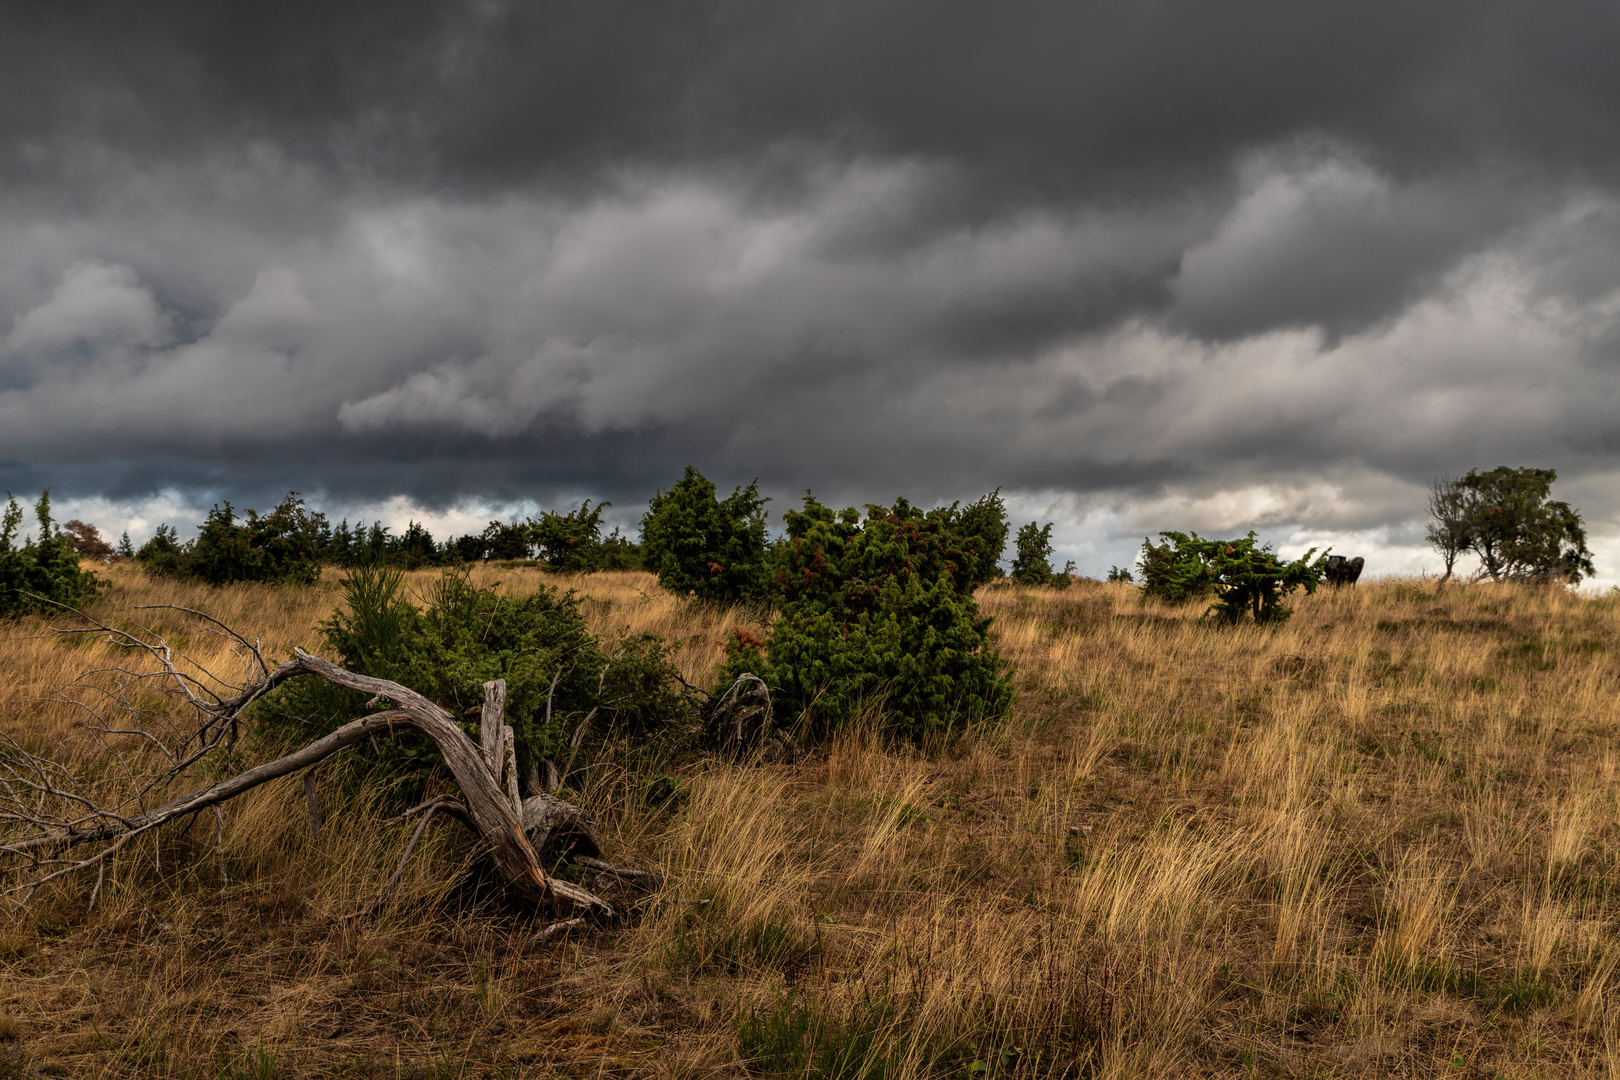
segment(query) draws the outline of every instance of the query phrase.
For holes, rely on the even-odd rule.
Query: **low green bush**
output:
[[[586,626],[577,597],[542,584],[528,596],[505,596],[495,586],[474,587],[461,572],[446,571],[418,604],[403,594],[403,574],[395,567],[361,567],[343,579],[344,605],[320,625],[327,649],[338,664],[358,673],[399,682],[445,707],[475,733],[484,682],[503,677],[507,683],[507,722],[514,727],[520,771],[545,758],[565,759],[570,738],[591,708],[598,708],[594,732],[643,739],[662,730],[692,725],[695,716],[662,640],[652,636],[630,639],[608,652]],[[255,718],[263,734],[281,742],[308,742],[371,710],[364,696],[311,679],[299,679],[282,686],[256,709]],[[364,751],[407,778],[420,779],[439,764],[437,752],[426,738],[408,737],[375,741]]]
[[[0,523],[0,617],[56,610],[58,605],[77,606],[94,596],[97,586],[95,574],[83,570],[71,536],[56,528],[51,520],[48,490],[42,493],[34,507],[39,531],[18,544],[18,533],[25,515],[15,498],[8,493],[8,502]]]
[[[868,506],[865,521],[853,507],[834,513],[807,493],[802,510],[785,514],[788,536],[778,554],[777,587],[782,600],[767,643],[736,634],[722,672],[725,683],[745,670],[761,676],[771,688],[780,718],[803,717],[811,734],[825,734],[844,725],[866,708],[881,706],[889,728],[913,737],[1002,714],[1012,700],[1012,686],[1000,654],[987,642],[990,619],[982,617],[966,581],[972,581],[975,556],[949,528],[949,514],[922,512],[902,499],[892,507]]]

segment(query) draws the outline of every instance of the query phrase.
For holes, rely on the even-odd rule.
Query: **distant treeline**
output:
[[[175,528],[164,523],[132,556],[149,573],[199,579],[215,584],[243,581],[314,581],[325,563],[344,567],[395,566],[407,569],[457,565],[486,560],[537,560],[555,572],[588,572],[607,569],[635,569],[641,565],[639,547],[615,529],[604,537],[600,514],[611,504],[586,502],[567,513],[548,512],[520,522],[492,521],[483,531],[438,542],[423,525],[413,522],[399,535],[380,522],[332,525],[323,514],[310,510],[295,492],[266,515],[251,509],[240,515],[229,501],[213,507],[193,540],[181,544]]]
[[[839,577],[858,561],[845,546],[871,522],[885,522],[928,537],[938,551],[928,557],[960,592],[1004,575],[998,564],[1011,532],[999,489],[967,505],[957,503],[925,510],[900,497],[894,504],[832,510],[805,492],[804,509],[783,514],[786,536],[769,536],[765,499],[754,482],[722,497],[713,483],[689,465],[679,481],[655,494],[641,518],[639,540],[632,541],[615,528],[604,536],[602,516],[610,503],[585,501],[576,508],[511,522],[491,521],[483,531],[440,541],[414,520],[399,535],[380,522],[332,523],[293,492],[270,512],[240,511],[228,501],[215,505],[190,541],[181,542],[176,527],[165,523],[137,551],[126,532],[114,549],[93,526],[75,520],[60,530],[62,542],[86,558],[131,557],[148,573],[222,584],[246,581],[306,583],[318,580],[323,566],[419,568],[460,566],[486,560],[531,562],[559,574],[642,568],[656,574],[664,589],[713,601],[777,602],[804,581]],[[1032,522],[1019,529],[1010,577],[1019,584],[1065,586],[1073,579],[1073,563],[1057,571],[1050,564],[1052,526]],[[907,544],[888,543],[879,563],[855,575],[865,582],[918,566]],[[804,523],[813,520],[832,530],[819,553],[803,566]]]
[[[175,528],[165,523],[136,551],[125,536],[116,553],[134,558],[148,573],[196,579],[216,584],[244,581],[313,582],[325,566],[419,568],[462,565],[485,560],[531,561],[559,574],[642,568],[655,573],[665,589],[718,601],[771,601],[778,598],[791,576],[825,574],[831,567],[796,568],[788,548],[801,546],[793,527],[803,513],[833,516],[807,492],[804,511],[785,514],[789,536],[773,539],[768,535],[765,504],[755,482],[723,498],[710,480],[689,466],[679,481],[654,495],[641,519],[640,539],[632,542],[616,528],[604,535],[602,516],[610,503],[585,501],[577,508],[512,522],[491,521],[483,531],[439,541],[422,525],[413,521],[398,535],[380,522],[332,523],[293,492],[269,513],[239,512],[229,501],[214,506],[192,540],[182,543]],[[870,505],[863,514],[850,507],[836,515],[849,531],[863,517],[902,519],[937,532],[952,554],[943,563],[960,588],[1002,576],[998,565],[1010,531],[999,491],[972,502],[923,511],[900,498],[893,507]],[[1049,563],[1051,527],[1031,523],[1020,530],[1012,577],[1024,584],[1067,584],[1073,565],[1055,573]],[[74,522],[96,547],[80,546],[83,554],[107,556],[113,552],[90,527]]]

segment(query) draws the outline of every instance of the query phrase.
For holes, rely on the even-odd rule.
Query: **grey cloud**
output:
[[[157,294],[128,266],[71,262],[55,288],[13,314],[14,335],[47,324],[94,270],[110,310],[145,314],[81,365],[56,365],[36,384],[0,395],[11,450],[68,461],[91,453],[254,455],[317,446],[358,468],[372,455],[398,460],[400,439],[450,455],[502,457],[501,444],[645,436],[737,470],[756,468],[791,484],[818,483],[817,469],[898,487],[941,468],[986,487],[1004,478],[1084,488],[1180,474],[1217,477],[1233,463],[1358,458],[1383,469],[1461,452],[1487,427],[1494,442],[1542,440],[1548,418],[1589,412],[1607,385],[1581,381],[1568,318],[1550,320],[1527,297],[1562,280],[1543,233],[1568,227],[1557,213],[1539,232],[1527,224],[1493,255],[1465,256],[1394,320],[1336,339],[1285,322],[1222,343],[1182,331],[1188,268],[1244,226],[1252,205],[1240,198],[1219,216],[1174,205],[1121,212],[1022,213],[888,251],[867,251],[838,238],[847,221],[906,201],[920,171],[874,164],[834,171],[801,203],[762,209],[702,179],[673,179],[580,204],[526,198],[462,205],[423,200],[355,207],[331,237],[243,253],[293,264],[221,276],[225,287],[203,306],[217,313],[190,338],[156,345]],[[1170,303],[1121,300],[1117,281],[1151,281],[1180,263]],[[1353,161],[1329,165],[1389,202],[1403,198],[1395,184]],[[1566,311],[1583,313],[1588,331],[1614,324],[1601,299],[1570,297]],[[1229,283],[1235,306],[1268,302],[1267,278]],[[1295,182],[1293,173],[1259,179],[1252,190]]]
[[[130,268],[86,260],[73,264],[64,274],[59,289],[44,303],[18,316],[0,348],[15,354],[49,353],[77,347],[87,350],[111,345],[152,346],[166,337],[166,320],[149,290],[141,286]]]
[[[832,500],[967,498],[998,485],[1138,529],[1159,518],[1401,532],[1429,475],[1500,463],[1554,464],[1619,521],[1620,503],[1594,480],[1613,471],[1620,330],[1620,142],[1612,9],[1583,2],[1551,16],[1521,5],[1027,4],[518,4],[478,3],[12,6],[0,21],[0,480],[131,498],[163,489],[265,502],[289,488],[356,504],[406,493],[426,507],[593,492],[631,506],[693,462],[727,485],[757,476],[782,495],[812,486]]]
[[[1437,278],[1470,254],[1493,245],[1527,217],[1548,212],[1545,194],[1514,190],[1495,176],[1449,177],[1402,185],[1350,154],[1319,149],[1313,153],[1281,155],[1280,161],[1261,154],[1240,170],[1246,179],[1235,202],[1213,235],[1188,250],[1169,288],[1177,321],[1196,334],[1231,339],[1279,327],[1318,326],[1334,335],[1363,328],[1396,312],[1435,287]]]
[[[1562,6],[1556,14],[1514,3],[1364,4],[1331,8],[1260,3],[971,4],[963,0],[804,4],[719,1],[677,6],[634,3],[348,2],[313,4],[12,5],[5,20],[1,117],[17,180],[56,177],[74,140],[89,137],[130,156],[193,154],[222,140],[264,139],[361,183],[376,177],[482,191],[541,178],[579,183],[607,162],[704,163],[786,140],[841,141],[859,153],[944,159],[994,181],[984,192],[992,206],[1014,198],[1065,199],[1078,189],[1128,191],[1223,171],[1234,148],[1271,145],[1313,130],[1362,146],[1404,168],[1498,158],[1612,175],[1618,143],[1611,118],[1620,83],[1612,65],[1613,8],[1596,0]]]

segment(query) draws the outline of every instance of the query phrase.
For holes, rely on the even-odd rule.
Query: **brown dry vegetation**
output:
[[[252,1077],[707,1076],[1503,1076],[1619,1075],[1620,809],[1614,788],[1620,600],[1550,591],[1387,582],[1302,599],[1282,629],[1212,627],[1191,611],[1144,606],[1127,586],[982,591],[1000,647],[1018,669],[1019,701],[1004,723],[918,750],[854,730],[795,767],[688,766],[674,779],[645,757],[599,768],[580,797],[598,817],[612,859],[663,871],[668,886],[638,900],[624,923],[528,946],[535,918],[464,884],[467,843],[452,825],[437,826],[395,902],[373,918],[345,919],[379,892],[406,838],[371,815],[345,817],[312,843],[296,777],[258,790],[228,808],[222,886],[210,828],[176,829],[121,861],[94,912],[86,911],[90,881],[73,882],[0,923],[0,1075]],[[136,603],[187,602],[262,637],[271,656],[307,644],[336,599],[335,580],[304,590],[189,588],[115,568],[98,612],[114,618]],[[678,637],[685,676],[703,682],[737,613],[699,609],[657,591],[646,574],[575,579],[597,631]],[[72,716],[38,699],[99,659],[97,647],[39,637],[40,623],[11,623],[0,646],[0,725],[21,738],[71,737]],[[536,577],[527,570],[494,572],[520,589]],[[193,651],[216,646],[175,619]]]

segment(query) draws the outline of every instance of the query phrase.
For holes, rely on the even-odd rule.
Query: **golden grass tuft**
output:
[[[122,855],[91,912],[88,880],[66,882],[0,923],[0,1067],[71,1076],[1096,1076],[1620,1076],[1620,798],[1616,798],[1620,597],[1406,580],[1297,598],[1294,619],[1279,628],[1219,628],[1118,585],[980,592],[999,647],[1017,669],[1019,703],[1001,722],[925,748],[889,742],[870,716],[793,766],[678,765],[646,754],[598,763],[581,791],[616,861],[660,870],[668,884],[652,894],[623,893],[624,922],[531,945],[537,919],[479,883],[475,855],[453,825],[434,826],[391,903],[359,919],[392,872],[407,831],[383,822],[380,787],[361,790],[358,813],[329,815],[320,843],[311,840],[298,777],[264,787],[230,805],[220,835],[206,817]],[[261,638],[271,656],[320,644],[317,626],[340,596],[336,573],[310,589],[196,588],[114,566],[94,611],[109,619],[144,617],[217,671],[240,670],[226,643],[179,614],[131,608],[164,602],[200,608]],[[632,573],[555,579],[530,568],[479,568],[476,579],[523,591],[543,582],[577,590],[592,628],[610,640],[650,632],[669,638],[686,679],[706,683],[734,626],[762,632],[757,613],[697,606]],[[101,645],[52,637],[37,619],[8,624],[0,641],[0,723],[19,742],[83,756],[90,745],[52,690],[113,656]],[[320,795],[337,807],[334,769]]]

